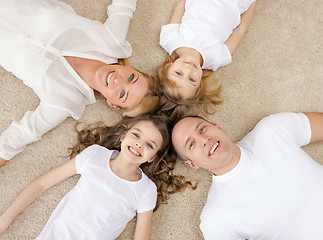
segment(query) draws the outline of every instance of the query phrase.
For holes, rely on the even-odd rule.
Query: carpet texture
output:
[[[286,111],[298,112],[311,111],[323,111],[323,74],[322,61],[323,57],[322,46],[323,33],[322,28],[322,15],[323,5],[321,0],[258,0],[252,23],[248,32],[235,53],[231,64],[216,71],[217,78],[222,82],[223,90],[222,96],[223,102],[209,119],[218,123],[235,141],[240,139],[253,128],[258,121],[269,114]],[[59,157],[68,153],[67,148],[74,144],[76,136],[74,129],[75,120],[70,118],[43,136],[42,140],[28,145],[25,150],[0,169],[0,214],[6,209],[18,194],[28,183],[48,170],[65,162],[66,158]],[[199,181],[199,187],[194,191],[189,189],[171,196],[170,200],[156,211],[153,217],[151,240],[163,239],[171,240],[186,239],[203,239],[199,226],[199,216],[204,205],[211,182],[211,174],[203,170],[193,171],[179,161],[176,167],[176,173],[185,175],[190,180]],[[159,35],[161,26],[167,23],[178,0],[138,0],[137,9],[130,27],[128,38],[133,47],[133,55],[129,60],[134,67],[154,75],[159,65],[167,54],[159,45]],[[77,183],[78,177],[73,177],[47,191],[21,214],[16,219],[6,232],[0,236],[0,240],[33,240],[40,232],[54,209],[61,199]],[[13,120],[19,120],[27,110],[34,110],[39,103],[37,96],[17,78],[0,67],[0,132],[6,129]],[[121,113],[108,107],[102,96],[97,103],[87,107],[81,121],[87,123],[103,121],[107,124],[115,124],[121,117]],[[100,0],[63,0],[74,8],[79,15],[104,22],[106,18],[106,8],[110,1]],[[323,142],[303,148],[314,159],[323,165]],[[132,239],[136,219],[133,219],[118,239]]]

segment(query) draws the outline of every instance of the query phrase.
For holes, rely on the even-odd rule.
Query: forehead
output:
[[[198,127],[202,124],[205,123],[207,124],[208,122],[203,119],[195,117],[188,117],[181,120],[177,123],[173,129],[172,134],[172,139],[174,146],[177,145],[178,147],[179,143],[181,145],[185,143],[186,139],[193,135],[198,131]]]
[[[140,121],[131,127],[132,130],[136,130],[141,132],[144,138],[155,141],[157,143],[158,141],[159,145],[162,141],[162,137],[160,132],[158,129],[152,122],[148,121]]]

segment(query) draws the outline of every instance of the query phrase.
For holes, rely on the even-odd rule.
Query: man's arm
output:
[[[0,217],[0,236],[4,232],[20,212],[21,212],[28,206],[43,192],[67,178],[76,174],[75,159],[72,159],[64,164],[51,170],[35,180],[26,187],[18,196],[5,212]]]
[[[225,43],[225,44],[228,48],[231,54],[232,55],[235,51],[242,40],[250,25],[255,7],[256,2],[252,3],[254,4],[251,4],[247,11],[244,12],[241,16],[241,21],[238,27],[234,29],[232,33],[228,39]]]
[[[175,9],[174,10],[173,14],[170,20],[170,23],[173,24],[180,24],[184,13],[185,11],[185,6],[186,0],[179,0],[179,1]]]
[[[310,143],[318,142],[323,141],[323,113],[307,112],[303,114],[305,114],[306,115],[310,122],[311,128],[311,138]]]

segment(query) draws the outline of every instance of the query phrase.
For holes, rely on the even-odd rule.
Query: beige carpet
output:
[[[254,18],[249,31],[235,53],[231,64],[217,71],[217,77],[223,82],[223,98],[224,102],[210,119],[218,123],[236,140],[241,139],[261,118],[272,113],[287,111],[323,111],[323,88],[322,15],[323,5],[321,0],[259,0],[256,7]],[[19,192],[32,180],[46,171],[67,160],[56,156],[67,154],[67,147],[72,146],[75,140],[74,120],[69,118],[62,124],[46,134],[42,140],[29,145],[23,152],[15,157],[11,162],[0,169],[0,214],[4,211]],[[188,179],[200,181],[196,191],[189,190],[172,196],[168,204],[163,206],[154,214],[151,240],[161,239],[173,240],[186,239],[203,239],[199,227],[199,215],[205,202],[211,179],[211,175],[204,170],[194,171],[178,162],[176,173],[185,174]],[[139,0],[128,38],[133,47],[133,56],[129,60],[136,67],[153,75],[166,54],[158,45],[160,27],[168,22],[177,0]],[[53,210],[61,199],[74,185],[78,178],[74,177],[47,191],[18,217],[4,234],[0,236],[0,240],[25,240],[34,239],[42,229]],[[26,111],[35,109],[39,102],[35,94],[19,80],[0,67],[0,132],[6,129],[12,120],[19,120]],[[100,0],[65,0],[81,15],[102,21],[106,18],[106,7],[110,1]],[[97,103],[87,108],[81,120],[87,123],[102,120],[108,124],[114,124],[122,115],[107,106],[101,97]],[[323,164],[323,142],[304,148],[315,160]],[[135,221],[131,220],[124,232],[118,239],[131,239],[134,231]]]

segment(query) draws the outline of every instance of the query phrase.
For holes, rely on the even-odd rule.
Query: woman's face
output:
[[[148,91],[148,80],[140,73],[136,70],[129,66],[114,65],[110,65],[106,64],[97,69],[95,74],[95,78],[97,89],[107,100],[108,104],[115,108],[119,109],[120,107],[126,110],[131,110],[137,106],[141,102]]]

